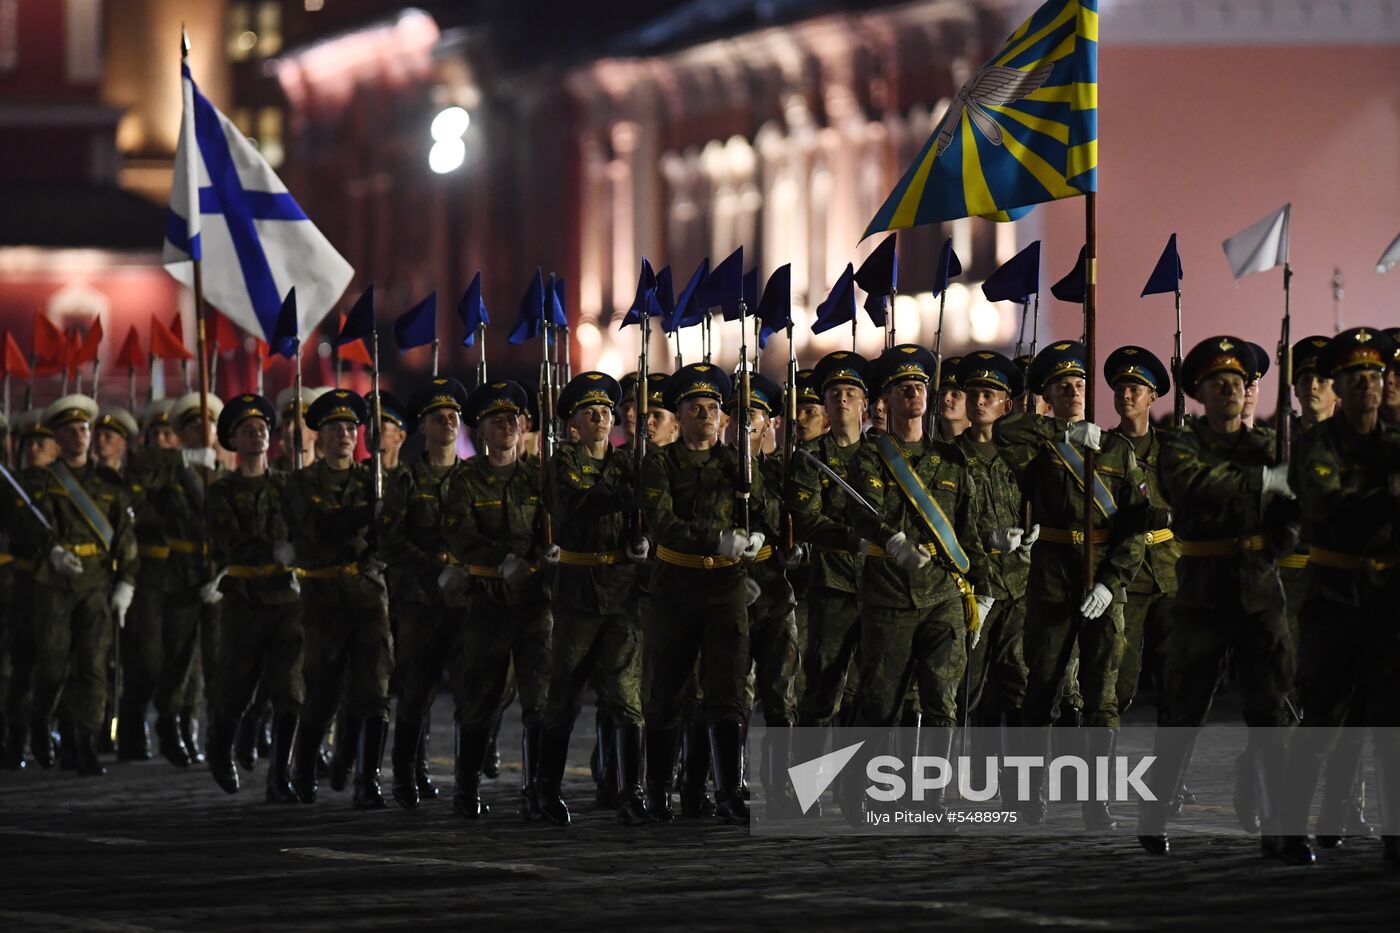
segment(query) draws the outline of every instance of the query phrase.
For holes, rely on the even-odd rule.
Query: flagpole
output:
[[[437,379],[439,367],[439,339],[435,335],[431,343],[432,350],[432,378]]]
[[[92,396],[96,401],[100,392],[100,359],[94,359],[93,363],[92,380]]]
[[[1185,393],[1181,381],[1182,352],[1181,293],[1179,279],[1174,294],[1175,327],[1174,340],[1174,356],[1172,362],[1172,377],[1174,381],[1173,426],[1175,430],[1179,430],[1184,426],[1185,410]]]
[[[373,402],[372,420],[374,433],[374,442],[371,452],[373,471],[373,485],[374,499],[376,503],[382,501],[383,494],[382,447],[382,408],[379,385],[379,346],[376,326],[371,332],[371,387]]]
[[[332,347],[334,386],[337,389],[341,388],[342,376],[342,362],[337,343],[333,342]]]
[[[30,365],[29,370],[29,376],[27,384],[24,405],[26,411],[33,407],[33,395],[35,376],[35,369],[37,365],[37,355],[32,348],[29,360]]]
[[[487,366],[485,348],[485,324],[478,324],[477,329],[477,339],[479,351],[478,374],[478,386],[486,383],[487,377]]]
[[[1096,192],[1090,191],[1085,193],[1086,201],[1085,299],[1083,306],[1085,338],[1085,419],[1092,422],[1095,414],[1096,352],[1097,256]],[[1093,529],[1093,495],[1095,472],[1095,450],[1087,448],[1084,452],[1085,472],[1083,487],[1083,553],[1086,597],[1094,588],[1095,576]]]
[[[254,361],[256,368],[256,380],[257,394],[261,395],[265,395],[265,376],[264,365],[265,359],[261,353],[255,351],[254,355]]]
[[[856,353],[857,343],[857,329],[859,314],[858,308],[853,314],[851,322],[851,349],[852,353]]]
[[[133,416],[136,416],[136,388],[135,367],[132,365],[128,365],[128,402]]]
[[[896,345],[896,327],[895,310],[896,290],[892,288],[888,297],[887,318],[889,325],[887,333],[886,346],[888,348]]]
[[[293,410],[296,415],[293,432],[293,442],[295,449],[292,454],[292,471],[299,471],[302,466],[301,462],[304,445],[301,404],[302,400],[302,382],[300,338],[296,335],[293,339],[294,361],[294,385]]]
[[[1286,258],[1283,267],[1284,299],[1285,305],[1278,354],[1278,370],[1279,388],[1275,415],[1276,439],[1276,462],[1281,464],[1287,461],[1291,448],[1291,420],[1288,416],[1291,412],[1290,392],[1292,384],[1291,337],[1291,286],[1292,272],[1290,263]]]
[[[683,359],[678,330],[667,334],[667,339],[673,343],[675,366],[675,370],[678,371],[683,367]]]
[[[941,386],[941,374],[943,359],[941,352],[941,341],[944,323],[944,313],[947,290],[947,284],[945,280],[939,296],[939,305],[938,324],[936,330],[933,351],[935,358],[935,366],[932,393],[936,396]],[[937,428],[937,411],[933,410],[935,431]],[[936,402],[931,408],[936,409]]]
[[[1339,334],[1345,329],[1342,304],[1344,296],[1343,277],[1340,268],[1334,266],[1334,272],[1332,280],[1334,311],[1334,333]]]

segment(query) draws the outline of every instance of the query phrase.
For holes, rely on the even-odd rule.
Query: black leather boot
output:
[[[618,795],[620,789],[617,780],[618,771],[616,757],[616,727],[611,715],[600,708],[596,713],[595,726],[595,747],[591,757],[596,787],[596,803],[599,808],[608,809],[615,809],[619,806]]]
[[[762,759],[761,773],[765,798],[765,816],[770,820],[783,820],[794,819],[802,815],[788,776],[791,753],[793,729],[788,724],[766,727],[762,743]],[[936,750],[930,754],[940,754]]]
[[[538,774],[541,725],[525,725],[522,734],[522,774],[520,814],[522,821],[533,821],[541,818],[541,814],[536,789]]]
[[[77,741],[73,723],[66,719],[60,719],[59,726],[58,761],[61,770],[76,770],[78,766],[78,758]]]
[[[1255,779],[1256,793],[1259,805],[1261,855],[1268,859],[1277,858],[1294,865],[1314,864],[1315,857],[1304,828],[1302,835],[1293,831],[1296,813],[1290,809],[1296,802],[1292,796],[1297,790],[1293,785],[1293,762],[1282,740],[1273,740],[1275,730],[1250,728],[1249,745],[1254,746]],[[1311,787],[1315,787],[1316,779],[1314,774],[1303,810],[1303,822],[1306,827],[1306,813],[1312,797]],[[1321,763],[1321,756],[1317,756],[1317,763]]]
[[[479,790],[482,764],[489,741],[489,732],[468,732],[459,723],[456,727],[456,747],[454,761],[455,786],[454,791],[453,806],[455,814],[468,819],[475,819],[489,812],[489,806],[482,801]]]
[[[144,703],[138,703],[124,697],[120,705],[117,759],[122,762],[151,760],[152,755],[149,726],[145,716]]]
[[[735,722],[720,722],[709,726],[709,734],[716,787],[716,817],[720,822],[747,826],[750,820],[748,807],[743,794],[743,782],[741,772],[743,765],[743,724]]]
[[[1156,759],[1146,774],[1146,783],[1155,800],[1141,802],[1137,830],[1139,844],[1148,852],[1155,855],[1165,855],[1171,851],[1167,828],[1174,792],[1184,778],[1186,762],[1190,760],[1195,740],[1195,731],[1177,727],[1158,727],[1155,736],[1153,753]]]
[[[617,814],[618,821],[628,825],[639,825],[650,821],[646,798],[641,779],[641,766],[643,751],[643,730],[640,725],[623,723],[614,727],[614,758],[616,762]]]
[[[99,762],[97,747],[97,733],[93,728],[85,726],[78,726],[73,731],[75,744],[76,766],[77,773],[81,776],[106,776],[106,768]]]
[[[172,716],[163,716],[157,719],[155,731],[159,743],[160,753],[173,765],[180,768],[188,768],[191,760],[189,752],[179,731],[176,718]]]
[[[704,722],[692,722],[685,725],[681,734],[681,776],[679,793],[681,816],[685,818],[709,818],[715,814],[715,806],[708,789],[711,770],[711,758],[708,728]]]
[[[538,760],[535,764],[534,803],[540,815],[549,822],[559,826],[570,826],[571,816],[568,806],[562,798],[561,786],[567,758],[570,730],[548,729],[541,727],[539,733]],[[527,749],[527,758],[531,755]]]
[[[268,705],[264,704],[261,708],[257,717],[254,732],[257,757],[266,758],[270,756],[273,748],[272,723],[273,715]]]
[[[436,799],[439,793],[438,789],[432,779],[429,769],[428,758],[428,746],[430,734],[430,716],[424,716],[422,722],[415,760],[414,776],[419,798],[424,799]]]
[[[295,803],[299,799],[290,779],[290,763],[294,739],[298,723],[298,714],[278,712],[271,717],[271,740],[267,757],[268,767],[266,798],[269,803]]]
[[[254,710],[251,706],[239,719],[236,726],[233,744],[233,756],[238,765],[244,769],[250,771],[254,770],[257,756],[256,752],[258,719]]]
[[[500,710],[497,714],[488,734],[488,738],[480,771],[482,775],[489,779],[497,779],[500,773],[501,759],[498,744],[498,740],[504,714],[504,710]]]
[[[1235,760],[1235,781],[1232,801],[1235,814],[1240,825],[1246,832],[1255,833],[1260,831],[1259,812],[1259,803],[1257,798],[1256,767],[1254,760],[1254,749],[1249,744]]]
[[[206,759],[199,741],[199,725],[191,713],[183,713],[176,718],[180,734],[188,753],[189,759],[192,764],[204,763]]]
[[[1103,727],[1084,727],[1085,746],[1090,767],[1091,791],[1098,772],[1095,762],[1099,758],[1108,758],[1110,786],[1103,789],[1106,796],[1111,794],[1114,755],[1116,747],[1117,729]],[[1109,832],[1118,827],[1106,800],[1090,799],[1082,802],[1082,814],[1086,830],[1093,832]]]
[[[355,809],[368,810],[381,810],[386,808],[380,784],[382,761],[388,730],[388,720],[375,715],[363,720],[356,755],[353,799],[352,803]],[[418,734],[415,727],[412,734]]]
[[[1048,811],[1048,767],[1029,768],[1029,793],[1025,799],[1019,799],[1019,792],[1016,808],[1021,819],[1028,825],[1039,825],[1045,822]],[[1079,728],[1074,728],[1069,736],[1052,738],[1052,733],[1069,732],[1071,728],[1053,729],[1049,726],[1024,726],[1020,732],[1021,740],[1027,745],[1022,754],[1040,757],[1048,761],[1052,757],[1051,742],[1057,740],[1062,747],[1067,740],[1079,739]]]
[[[671,783],[676,761],[678,730],[647,726],[644,731],[646,771],[645,786],[647,809],[651,819],[657,822],[671,822],[674,818],[671,800]]]
[[[394,725],[394,736],[391,754],[392,794],[396,802],[405,809],[415,809],[420,802],[416,774],[416,766],[422,735],[420,723],[397,717]]]
[[[326,729],[324,724],[310,723],[303,717],[296,732],[293,780],[293,785],[297,798],[304,804],[312,804],[316,801],[318,789],[318,765],[321,746]]]
[[[337,715],[334,746],[328,769],[329,782],[332,790],[342,791],[347,787],[354,765],[362,723],[358,719],[351,717],[342,705]],[[318,747],[318,760],[322,750]]]
[[[1326,775],[1323,784],[1323,798],[1316,829],[1316,841],[1320,848],[1332,849],[1341,847],[1347,835],[1370,836],[1371,827],[1367,824],[1361,799],[1361,760],[1364,752],[1366,731],[1359,727],[1342,729],[1337,742],[1326,760]]]
[[[29,732],[26,724],[22,721],[10,721],[7,725],[7,742],[4,756],[0,761],[0,767],[9,770],[21,770],[26,767],[25,748],[28,741]]]
[[[233,736],[237,728],[231,719],[217,715],[212,718],[209,727],[209,746],[207,758],[210,774],[218,786],[228,794],[236,794],[240,787],[238,772],[234,760],[234,741]]]
[[[31,723],[30,736],[31,750],[39,767],[46,770],[53,768],[55,763],[55,750],[49,720],[45,717],[35,717]]]

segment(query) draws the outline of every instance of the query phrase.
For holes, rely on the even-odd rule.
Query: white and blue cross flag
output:
[[[352,267],[312,223],[254,145],[200,93],[186,64],[182,64],[183,110],[162,259],[171,275],[188,286],[193,284],[193,260],[202,260],[204,298],[247,332],[270,341],[284,297],[294,286],[297,293],[299,338],[307,335],[332,309],[354,276]]]

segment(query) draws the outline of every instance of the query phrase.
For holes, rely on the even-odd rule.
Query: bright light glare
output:
[[[433,119],[430,130],[432,138],[438,142],[460,139],[468,129],[470,122],[470,118],[468,113],[464,108],[453,106],[440,111]]]
[[[429,166],[432,171],[439,174],[444,174],[454,171],[463,164],[465,157],[465,145],[461,139],[443,139],[434,143],[429,154]]]

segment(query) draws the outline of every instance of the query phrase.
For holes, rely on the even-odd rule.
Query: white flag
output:
[[[1223,242],[1224,251],[1236,279],[1252,273],[1265,271],[1284,264],[1288,261],[1288,229],[1291,204],[1285,204],[1282,208]]]
[[[193,259],[201,259],[204,297],[239,327],[270,342],[282,300],[294,286],[297,292],[298,338],[304,337],[330,312],[353,278],[353,269],[308,218],[253,144],[198,91],[187,66],[182,65],[184,107],[162,260],[172,276],[189,286],[193,283]]]
[[[1383,274],[1398,263],[1400,263],[1400,235],[1397,235],[1380,258],[1377,265],[1377,270],[1378,274]]]

